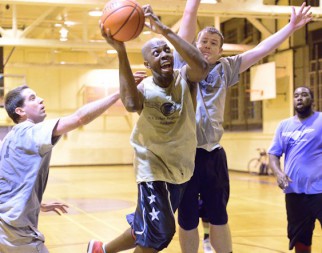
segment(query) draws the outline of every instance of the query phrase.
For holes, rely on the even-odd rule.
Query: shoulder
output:
[[[322,124],[322,112],[316,111],[315,111],[313,115],[311,117],[313,122],[315,122],[316,120],[317,124]]]
[[[142,93],[143,93],[145,89],[151,87],[153,84],[153,76],[149,76],[147,77],[140,82],[137,86],[137,89]]]
[[[195,82],[189,81],[189,79],[187,75],[186,66],[186,65],[179,70],[175,70],[174,73],[174,77],[176,80],[176,82],[180,81],[181,85],[186,85],[191,89],[197,86],[197,82]]]
[[[240,64],[242,59],[241,55],[234,55],[236,56],[221,57],[218,61],[222,64],[227,65]]]
[[[25,121],[24,121],[15,125],[12,130],[16,132],[16,133],[19,132],[24,132],[30,130],[32,130],[34,126],[35,128],[36,123],[35,125],[34,123],[27,120]]]
[[[279,126],[278,124],[278,129],[280,129],[280,130],[286,127],[293,125],[296,121],[297,120],[296,116],[292,116],[292,117],[284,119],[285,120],[280,121]]]

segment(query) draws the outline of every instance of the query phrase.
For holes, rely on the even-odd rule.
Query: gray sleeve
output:
[[[236,84],[239,80],[239,73],[242,57],[241,59],[240,55],[236,55],[234,56],[221,58],[220,60],[223,65],[226,79],[226,83],[228,87]]]
[[[181,57],[177,51],[175,51],[173,52],[174,60],[174,69],[181,69],[185,64],[186,66],[186,64]]]
[[[39,155],[43,155],[51,150],[55,144],[56,144],[60,137],[56,138],[58,137],[53,138],[53,131],[57,124],[59,120],[60,119],[53,119],[51,120],[46,120],[42,122],[35,125],[34,128],[34,137],[37,144],[39,148]]]

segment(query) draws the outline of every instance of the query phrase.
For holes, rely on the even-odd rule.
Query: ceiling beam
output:
[[[25,29],[23,31],[20,35],[21,38],[23,38],[27,36],[36,26],[40,23],[49,15],[56,9],[56,7],[52,7],[50,8],[40,16],[37,18],[36,19],[32,24]]]
[[[261,22],[257,19],[250,17],[248,17],[247,20],[258,30],[262,33],[263,38],[266,38],[270,36],[271,34],[272,36],[272,32],[268,30],[268,28],[264,26],[262,22]]]
[[[215,4],[201,4],[198,11],[198,15],[203,16],[207,16],[234,17],[239,18],[251,16],[255,18],[265,18],[270,19],[289,18],[291,14],[291,6],[271,5],[265,5],[262,0],[223,0],[219,3]],[[10,0],[10,4],[23,5],[34,5],[53,6],[80,7],[89,8],[98,7],[102,8],[106,4],[106,0]],[[156,13],[160,15],[164,14],[167,15],[174,15],[181,16],[185,6],[185,1],[161,0],[142,0],[138,1],[141,5],[150,4]],[[322,7],[312,7],[311,9],[313,16],[313,20],[322,20]],[[0,0],[0,4],[8,4],[8,0]],[[301,7],[296,7],[297,9]]]
[[[105,51],[108,49],[114,49],[108,45],[105,41],[99,42],[93,42],[89,43],[85,42],[62,42],[55,40],[34,39],[20,38],[0,38],[0,46],[25,47],[49,48],[64,49],[70,49],[82,51]],[[253,48],[253,46],[236,44],[229,44],[225,43],[223,46],[224,53],[233,53],[237,54]],[[139,42],[130,41],[126,43],[127,52],[134,53],[140,52],[143,45]]]
[[[103,6],[108,1],[104,0],[10,0],[10,2],[7,1],[9,0],[0,0],[0,4],[11,4],[22,5],[26,5],[41,6],[39,5],[46,6],[59,6],[57,7],[66,6],[84,7]]]

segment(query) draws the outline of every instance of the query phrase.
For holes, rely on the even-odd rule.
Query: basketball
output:
[[[109,29],[112,37],[116,40],[124,42],[135,39],[142,31],[144,26],[145,20],[144,13],[142,7],[134,0],[110,0],[105,6],[100,20],[103,25],[105,30]]]

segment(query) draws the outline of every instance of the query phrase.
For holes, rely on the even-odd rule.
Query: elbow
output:
[[[134,101],[128,101],[130,100],[124,101],[122,100],[124,106],[128,112],[137,112],[141,110],[142,108],[142,106],[141,106],[137,103],[132,102]]]
[[[76,127],[80,127],[86,125],[91,122],[91,120],[89,116],[88,115],[79,113],[79,114],[76,115],[77,119],[76,118],[74,122],[76,122]]]

